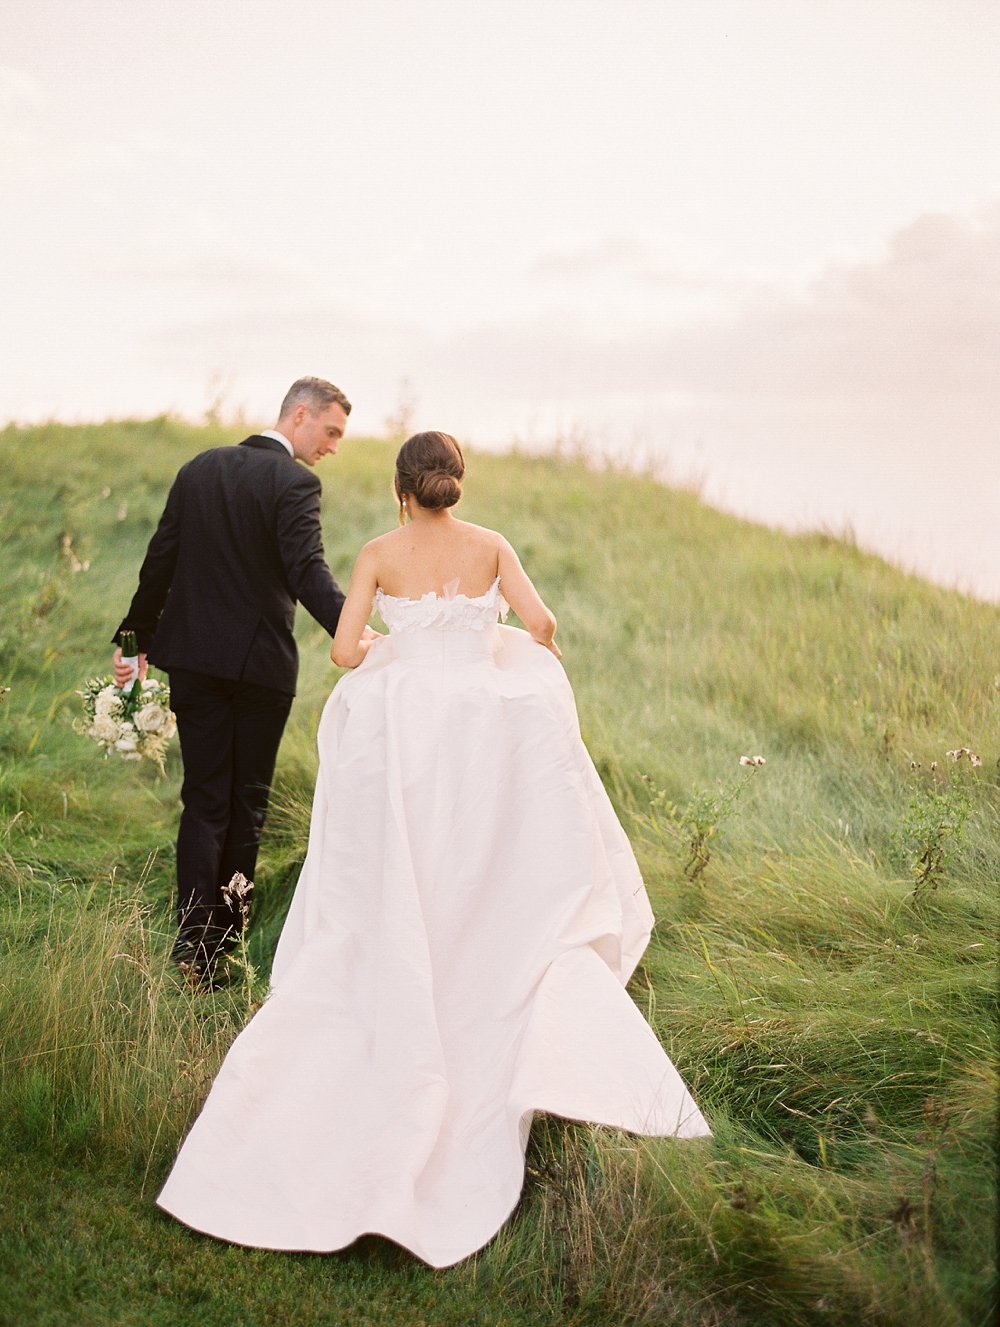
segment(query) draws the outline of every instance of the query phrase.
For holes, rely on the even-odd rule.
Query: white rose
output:
[[[99,714],[95,719],[90,735],[97,740],[106,745],[111,745],[119,740],[120,732],[119,725],[107,715]]]
[[[115,749],[124,752],[137,750],[136,735],[136,731],[132,723],[128,721],[123,721],[120,726],[120,732],[119,739],[115,744]]]
[[[161,735],[164,740],[169,740],[176,734],[176,721],[174,715],[170,713],[164,726],[161,730]]]
[[[153,690],[159,690],[159,682],[155,679],[150,679],[148,678],[141,683],[141,690],[145,692]]]
[[[158,705],[150,704],[139,709],[134,717],[135,726],[140,732],[149,733],[157,732],[163,727],[166,716],[164,712]]]

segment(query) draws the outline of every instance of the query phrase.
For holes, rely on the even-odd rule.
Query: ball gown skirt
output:
[[[579,733],[573,693],[559,661],[522,631],[497,624],[502,602],[497,581],[487,595],[375,600],[391,631],[332,691],[318,730],[320,760],[307,856],[277,949],[270,996],[234,1043],[157,1202],[198,1231],[238,1244],[274,1249],[333,1251],[370,1232],[390,1238],[435,1267],[450,1266],[485,1245],[519,1201],[531,1115],[537,1110],[653,1136],[706,1137],[710,1128],[624,986],[647,945],[653,919],[637,864]]]

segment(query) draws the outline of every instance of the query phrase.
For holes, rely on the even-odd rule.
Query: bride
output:
[[[709,1127],[624,987],[649,940],[653,919],[635,859],[580,736],[574,701],[554,639],[556,623],[503,536],[453,517],[465,470],[461,449],[449,434],[427,431],[410,438],[398,454],[395,482],[402,527],[366,544],[357,561],[331,653],[347,669],[325,707],[318,735],[320,760],[307,855],[274,960],[271,995],[233,1045],[157,1202],[196,1230],[239,1244],[275,1249],[333,1251],[371,1232],[400,1243],[434,1267],[447,1267],[479,1249],[495,1234],[519,1200],[531,1114],[538,1110],[654,1136],[705,1137]],[[388,637],[361,639],[374,603],[389,629]],[[510,604],[528,631],[497,624]]]

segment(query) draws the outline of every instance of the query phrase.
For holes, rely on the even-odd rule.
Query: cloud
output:
[[[997,401],[1000,395],[1000,242],[1000,201],[970,217],[927,215],[895,234],[881,260],[830,268],[798,298],[761,292],[728,327],[693,328],[688,335],[671,337],[659,348],[664,375],[692,389],[724,394],[850,399],[961,394]]]
[[[833,400],[855,402],[960,395],[1000,406],[1000,201],[971,216],[926,215],[894,235],[881,259],[831,266],[800,295],[762,283],[746,284],[730,318],[693,319],[671,329],[647,328],[604,340],[582,333],[573,319],[549,317],[528,323],[476,329],[454,345],[464,371],[482,381],[482,367],[503,363],[516,384],[533,398],[570,392],[587,396],[677,392],[716,401],[767,397],[792,402]]]
[[[529,279],[553,284],[604,278],[686,293],[746,291],[751,284],[746,277],[729,277],[719,273],[713,255],[679,251],[671,262],[666,262],[648,246],[629,236],[608,237],[597,245],[582,249],[553,252],[539,257],[528,268]]]
[[[264,261],[222,254],[210,254],[172,257],[160,251],[113,259],[103,258],[91,260],[89,267],[94,276],[130,283],[191,287],[226,294],[235,293],[243,297],[278,296],[285,298],[300,296],[315,284],[304,274]]]
[[[23,70],[0,65],[0,110],[7,113],[33,109],[41,105],[44,99],[41,86],[31,74]]]
[[[612,270],[630,273],[648,267],[653,259],[647,247],[635,239],[626,237],[608,237],[598,245],[583,249],[549,253],[538,258],[529,266],[529,275],[538,279],[573,277]]]
[[[37,148],[37,136],[34,123],[34,114],[43,104],[43,93],[40,84],[25,70],[0,65],[0,172],[7,174],[23,170],[30,162]]]
[[[323,304],[294,310],[283,308],[234,314],[202,322],[175,325],[149,336],[145,343],[145,356],[148,367],[165,367],[179,377],[201,381],[210,373],[231,382],[230,401],[244,407],[252,417],[271,415],[291,381],[306,373],[329,378],[345,390],[358,409],[351,423],[363,429],[378,429],[391,406],[401,377],[411,377],[423,386],[432,376],[439,349],[437,340],[417,326],[369,319],[348,309]]]
[[[370,319],[333,305],[250,313],[171,328],[150,339],[149,354],[174,366],[238,372],[248,379],[308,371],[340,376],[347,390],[384,404],[402,376],[411,379],[425,399],[452,405],[465,419],[523,419],[525,412],[553,406],[581,415],[645,400],[682,409],[730,407],[752,413],[785,408],[801,414],[831,406],[865,409],[956,398],[983,416],[1000,405],[1000,202],[969,216],[926,215],[897,233],[879,260],[832,266],[799,295],[761,282],[749,287],[731,317],[691,318],[683,326],[627,328],[615,335],[594,336],[572,312],[478,326],[447,336],[434,335],[415,324]],[[218,269],[218,279],[238,279],[240,267]]]

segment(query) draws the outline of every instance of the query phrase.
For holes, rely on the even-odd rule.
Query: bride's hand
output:
[[[376,631],[367,625],[362,634],[358,647],[366,658],[368,652],[373,645],[384,638],[382,633]]]
[[[561,660],[562,656],[562,652],[553,639],[552,641],[543,646],[552,653],[557,659]],[[541,644],[543,642],[537,642]]]

